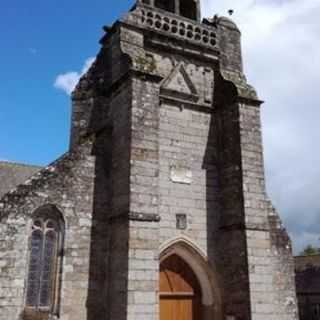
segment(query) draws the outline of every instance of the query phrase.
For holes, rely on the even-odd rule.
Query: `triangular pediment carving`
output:
[[[170,74],[163,82],[161,88],[161,95],[168,96],[171,98],[175,98],[179,100],[188,100],[197,101],[199,97],[196,88],[182,63],[179,63],[173,70]]]

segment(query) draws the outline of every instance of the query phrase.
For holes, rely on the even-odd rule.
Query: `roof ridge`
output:
[[[29,167],[39,168],[43,168],[46,166],[35,165],[23,163],[21,163],[13,161],[5,160],[0,160],[0,164],[16,165],[20,166]]]

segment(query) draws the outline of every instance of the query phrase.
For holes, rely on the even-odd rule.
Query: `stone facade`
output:
[[[70,149],[67,154],[3,197],[0,203],[0,319],[33,319],[37,316],[47,319],[80,320],[105,319],[112,320],[159,320],[159,264],[172,253],[179,255],[193,268],[202,289],[203,319],[250,320],[295,320],[297,316],[293,261],[290,240],[265,192],[260,115],[261,102],[243,74],[240,37],[240,32],[232,20],[222,17],[200,20],[200,3],[193,0],[176,0],[173,7],[170,1],[144,0],[138,1],[130,12],[111,27],[105,27],[106,34],[101,40],[102,47],[92,67],[80,81],[73,95],[73,110]],[[38,310],[30,317],[26,312],[26,290],[28,279],[31,222],[40,207],[60,212],[65,224],[63,249],[60,256],[61,270],[55,292],[58,301],[48,310]]]
[[[320,319],[320,255],[314,256],[301,256],[295,257],[296,279],[296,286],[299,308],[300,320],[316,320]]]

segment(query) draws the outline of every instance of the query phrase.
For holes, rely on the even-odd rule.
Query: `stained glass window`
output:
[[[37,229],[32,232],[31,241],[31,247],[29,267],[28,281],[27,300],[27,304],[32,306],[37,305],[38,294],[39,290],[40,279],[41,269],[42,251],[43,241],[43,235],[42,230]]]
[[[45,216],[44,218],[36,218],[33,222],[30,244],[30,255],[28,277],[27,286],[26,303],[28,307],[49,309],[53,306],[58,267],[58,260],[59,238],[61,238],[61,231],[57,222]]]
[[[42,271],[42,276],[40,290],[40,306],[46,306],[50,305],[50,293],[52,288],[52,284],[54,268],[54,260],[56,249],[56,233],[51,230],[46,232],[44,244],[43,256]]]

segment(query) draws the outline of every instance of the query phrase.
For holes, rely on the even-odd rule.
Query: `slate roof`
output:
[[[34,174],[42,169],[42,167],[15,163],[10,162],[0,161],[0,198],[5,194],[14,188],[18,185],[23,183]]]
[[[295,257],[296,280],[297,294],[320,294],[320,255],[313,256],[307,256]]]

